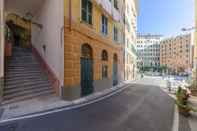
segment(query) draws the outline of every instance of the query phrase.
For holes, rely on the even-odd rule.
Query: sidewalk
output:
[[[34,99],[20,102],[16,103],[1,107],[0,110],[0,122],[3,121],[15,118],[22,117],[30,115],[33,115],[46,112],[49,111],[62,108],[69,108],[67,109],[78,107],[89,104],[95,102],[96,102],[107,97],[109,97],[127,88],[130,82],[123,82],[118,85],[109,89],[103,90],[105,91],[99,92],[93,93],[93,94],[86,97],[82,98],[72,101],[64,101],[57,97],[51,98],[45,97],[41,97]]]
[[[191,112],[191,116],[190,116],[187,118],[179,114],[179,131],[197,131],[197,112]],[[189,100],[192,105],[196,110],[197,108],[197,97],[192,96]],[[164,91],[173,98],[176,99],[176,97],[174,93],[169,93],[168,89],[167,88],[163,88]],[[177,112],[178,114],[178,109]]]
[[[191,131],[197,131],[197,112],[191,112],[191,116],[187,119],[189,119],[189,124],[191,128]],[[192,96],[189,100],[192,105],[196,110],[197,108],[197,97]]]

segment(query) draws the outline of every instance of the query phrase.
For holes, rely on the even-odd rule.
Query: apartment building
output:
[[[37,0],[0,0],[0,23],[1,27],[0,38],[0,72],[1,90],[0,92],[1,100],[6,101],[5,103],[9,103],[45,95],[53,97],[55,95],[68,100],[77,99],[98,91],[115,86],[119,83],[124,80],[125,69],[124,58],[126,48],[129,53],[133,49],[131,46],[135,40],[136,21],[137,9],[137,0],[123,1],[125,0],[60,0],[56,1],[52,0],[43,1]],[[131,58],[127,62],[129,67],[129,71],[134,72],[135,62],[135,56],[130,53]],[[127,39],[128,46],[125,48],[125,39]],[[129,72],[130,78],[133,79],[133,74]],[[128,20],[125,25],[125,15]],[[127,14],[125,8],[128,3]],[[126,24],[129,28],[124,28]]]
[[[137,64],[139,68],[143,66],[144,67],[159,67],[160,65],[160,42],[162,38],[162,36],[161,35],[145,34],[138,34],[137,37],[136,50],[137,48]]]
[[[75,98],[89,94],[95,91],[99,91],[105,88],[109,88],[116,85],[123,80],[123,55],[122,48],[124,35],[122,23],[123,19],[121,14],[123,10],[123,1],[113,0],[79,0],[71,0],[65,0],[65,38],[64,36],[65,45],[64,49],[65,53],[65,57],[64,61],[65,65],[64,76],[64,92],[67,97],[71,95]]]
[[[191,73],[193,65],[194,47],[194,36],[192,32],[191,34],[187,34],[181,35],[175,37],[163,39],[161,42],[160,51],[160,63],[163,65],[167,66],[169,70],[169,72],[176,73],[181,73],[185,72],[187,73]]]
[[[124,58],[125,70],[124,72],[125,76],[125,80],[131,80],[135,79],[136,74],[137,64],[136,59],[137,61],[137,56],[135,47],[136,39],[137,23],[138,6],[138,2],[135,0],[125,0],[124,7],[125,5],[124,17],[125,15],[124,28],[125,36],[124,40],[125,44],[124,47]]]
[[[195,29],[194,44],[194,60],[193,71],[192,75],[193,79],[193,83],[196,88],[197,86],[197,1],[195,1]]]

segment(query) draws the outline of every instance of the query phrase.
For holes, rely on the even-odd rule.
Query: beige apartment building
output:
[[[194,36],[192,32],[191,34],[187,34],[181,35],[175,37],[164,39],[161,41],[160,50],[160,61],[161,65],[163,65],[167,66],[169,72],[172,73],[183,73],[183,72],[187,73],[191,73],[193,65],[194,46],[193,37]]]
[[[138,6],[138,1],[136,0],[125,0],[124,3],[125,9],[123,13],[124,13],[124,19],[125,17],[124,24],[124,76],[125,80],[131,80],[135,79],[137,66],[137,55],[135,47],[136,39],[137,24]]]

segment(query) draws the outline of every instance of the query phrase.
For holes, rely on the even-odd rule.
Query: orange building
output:
[[[193,34],[188,34],[184,35],[181,35],[176,37],[170,38],[165,39],[161,41],[160,50],[160,61],[161,65],[163,65],[167,66],[170,72],[177,73],[182,73],[184,72],[191,73],[193,65],[194,43],[193,45]]]

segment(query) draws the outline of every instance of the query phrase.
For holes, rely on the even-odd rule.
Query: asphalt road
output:
[[[155,86],[147,86],[135,84],[126,89],[122,92],[111,97],[96,103],[87,106],[72,110],[63,111],[45,116],[28,119],[21,120],[11,123],[4,125],[0,125],[0,131],[171,131],[172,127],[173,120],[174,106],[174,102],[172,98],[171,98],[157,87]]]

